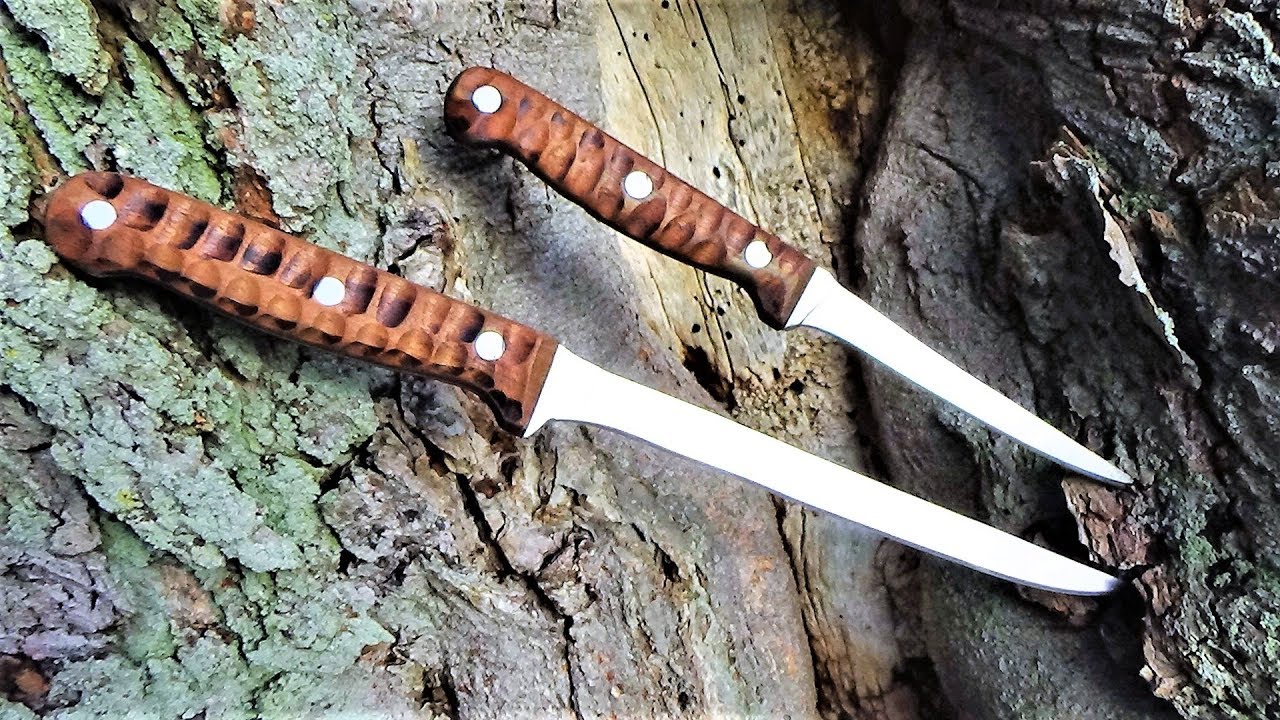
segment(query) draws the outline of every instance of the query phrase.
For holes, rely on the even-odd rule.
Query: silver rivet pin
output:
[[[103,230],[113,225],[117,219],[117,213],[112,204],[103,200],[92,200],[83,206],[80,215],[84,224],[92,230]]]
[[[623,184],[624,192],[630,197],[636,200],[642,200],[648,197],[653,191],[653,184],[652,179],[645,173],[639,170],[630,172],[625,178]]]
[[[325,276],[320,279],[313,289],[312,298],[317,302],[323,305],[332,307],[342,302],[345,296],[345,287],[341,280],[331,276]]]
[[[482,359],[488,361],[495,361],[499,359],[505,351],[505,342],[501,334],[492,330],[488,330],[479,334],[474,343],[474,348],[477,355]]]
[[[771,261],[773,257],[765,242],[761,240],[754,240],[748,244],[743,253],[746,263],[753,268],[757,269],[761,269],[767,266]]]
[[[480,113],[491,114],[497,111],[501,107],[503,100],[501,93],[497,88],[491,85],[481,85],[472,92],[471,99],[473,104]]]

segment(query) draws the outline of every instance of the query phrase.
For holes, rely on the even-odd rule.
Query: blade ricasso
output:
[[[571,398],[568,391],[573,386],[569,376],[573,374],[573,367],[582,364],[591,365],[560,345],[557,345],[544,378],[540,394],[535,401],[532,412],[523,434],[525,438],[531,437],[550,421],[569,418],[567,403]]]
[[[830,297],[834,289],[841,287],[832,274],[824,268],[818,267],[813,272],[802,293],[785,324],[783,329],[790,329],[804,325],[806,320]]]

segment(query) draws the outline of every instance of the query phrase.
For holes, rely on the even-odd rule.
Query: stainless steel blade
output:
[[[715,414],[603,370],[559,346],[526,433],[530,435],[550,420],[576,421],[614,429],[762,486],[780,495],[858,523],[905,544],[1013,582],[1057,592],[1084,595],[1102,595],[1119,587],[1118,579],[989,526],[876,481],[774,439]]]
[[[1133,482],[1127,474],[943,357],[839,284],[829,272],[820,269],[815,272],[790,319],[788,327],[803,325],[823,331],[861,350],[902,376],[1040,453],[1090,477],[1113,484],[1124,485]]]

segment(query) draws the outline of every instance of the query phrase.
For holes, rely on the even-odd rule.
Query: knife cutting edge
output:
[[[943,357],[838,283],[832,274],[775,235],[758,227],[544,95],[499,70],[475,67],[462,72],[449,89],[445,105],[445,120],[452,136],[468,144],[497,148],[519,160],[560,193],[614,229],[666,255],[737,283],[752,299],[762,320],[777,330],[805,326],[825,332],[862,351],[905,378],[1049,458],[1092,478],[1121,486],[1133,482],[1126,473]]]
[[[240,216],[138,179],[111,173],[86,173],[68,180],[51,195],[45,214],[46,239],[61,257],[94,276],[140,276],[268,333],[376,364],[449,382],[480,396],[492,410],[499,425],[508,432],[530,436],[551,420],[587,423],[624,433],[755,483],[781,495],[861,524],[919,549],[1017,583],[1062,593],[1097,595],[1116,590],[1120,581],[1105,573],[807,453],[720,416],[611,373],[576,356],[545,334]]]

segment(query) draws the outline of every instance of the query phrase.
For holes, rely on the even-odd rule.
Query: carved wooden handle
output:
[[[134,178],[108,173],[85,173],[65,182],[50,198],[45,217],[46,237],[59,255],[93,275],[129,275],[151,280],[272,334],[391,368],[447,381],[476,393],[492,408],[501,427],[521,434],[527,425],[544,382],[556,345],[553,339],[534,330],[253,221]]]
[[[784,327],[817,265],[810,259],[774,235],[759,228],[560,105],[508,75],[488,68],[468,68],[453,82],[445,102],[445,117],[450,133],[460,141],[500,149],[516,158],[565,196],[614,229],[662,253],[738,283],[749,293],[763,321],[778,329]]]

